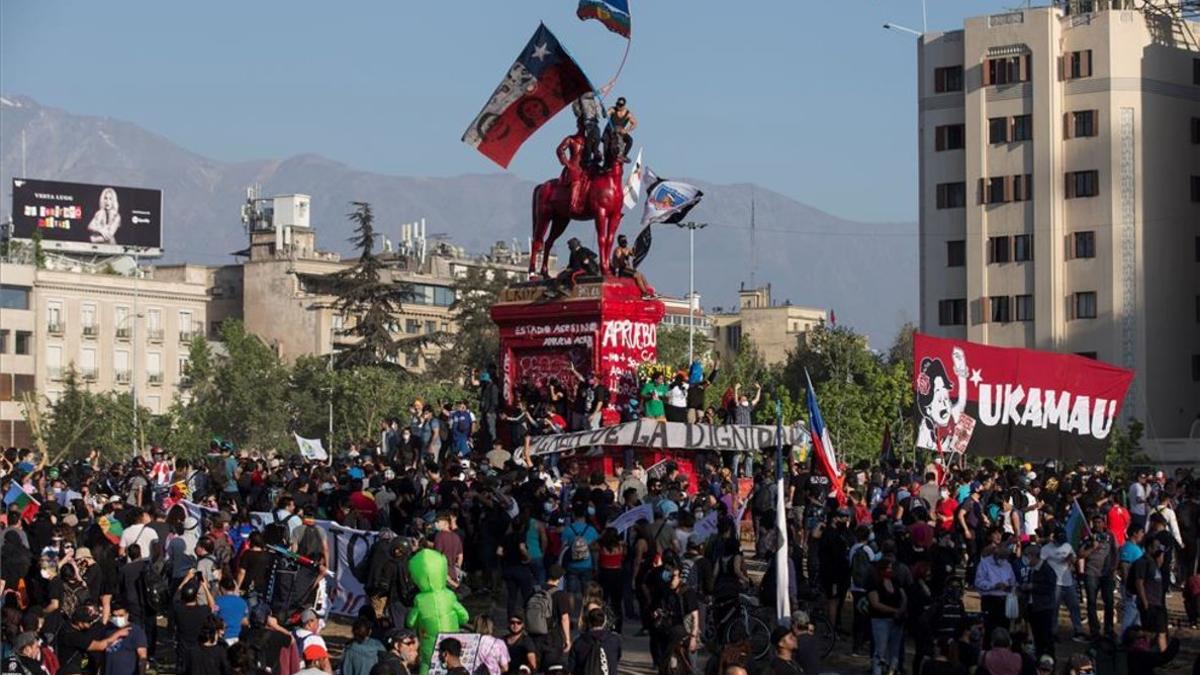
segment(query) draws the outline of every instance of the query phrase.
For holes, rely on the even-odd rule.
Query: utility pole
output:
[[[694,253],[694,242],[695,230],[707,227],[708,223],[696,223],[690,221],[686,223],[676,223],[676,226],[689,230],[689,289],[688,302],[689,306],[688,343],[688,365],[689,369],[694,359],[694,332],[695,298]]]

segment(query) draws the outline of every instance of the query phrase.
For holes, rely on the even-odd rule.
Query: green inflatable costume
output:
[[[407,615],[406,626],[417,631],[420,640],[422,664],[421,673],[428,672],[435,646],[434,642],[439,633],[458,632],[461,625],[468,621],[468,612],[459,602],[456,595],[447,589],[448,571],[448,561],[442,553],[432,549],[423,549],[411,557],[408,564],[412,580],[421,591],[415,598],[414,606]]]

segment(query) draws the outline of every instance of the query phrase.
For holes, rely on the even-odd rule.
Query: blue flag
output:
[[[577,11],[577,16],[582,20],[594,19],[598,20],[609,30],[627,38],[631,36],[631,18],[628,4],[628,0],[580,0]]]

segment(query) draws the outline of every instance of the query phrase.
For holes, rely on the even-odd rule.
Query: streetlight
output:
[[[707,223],[686,222],[688,223],[676,223],[676,226],[689,230],[689,294],[688,298],[689,306],[689,356],[688,365],[689,369],[694,359],[694,324],[695,302],[694,279],[694,240],[695,230],[707,227]]]
[[[914,29],[901,25],[892,23],[886,23],[882,27],[885,29],[908,33],[920,38],[923,34],[923,33]]]

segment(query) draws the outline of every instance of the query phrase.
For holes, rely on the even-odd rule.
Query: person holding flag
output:
[[[814,388],[809,374],[806,368],[805,373],[807,385],[807,403],[810,420],[810,426],[811,440],[814,452],[822,471],[828,479],[840,505],[846,505],[846,497],[844,491],[844,478],[840,468],[829,432],[821,415]]]

